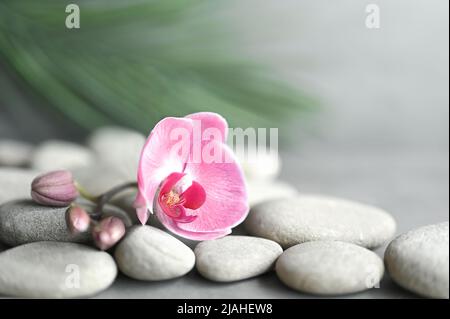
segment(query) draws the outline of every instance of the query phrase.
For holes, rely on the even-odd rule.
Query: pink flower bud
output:
[[[69,208],[66,213],[66,220],[67,226],[72,234],[74,234],[87,231],[90,225],[90,217],[86,211],[82,208],[78,206],[74,206],[70,208]]]
[[[96,246],[102,250],[106,250],[113,246],[124,236],[125,232],[125,226],[121,219],[116,217],[111,216],[103,219],[95,226],[92,232],[93,236]]]
[[[78,192],[75,186],[72,174],[66,170],[62,170],[58,171],[53,171],[39,176],[34,179],[31,186],[31,196],[34,201],[40,204],[48,206],[60,206],[62,207],[67,206],[75,200],[78,196]]]

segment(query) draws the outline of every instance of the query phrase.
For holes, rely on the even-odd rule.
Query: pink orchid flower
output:
[[[241,223],[248,213],[247,194],[243,173],[231,150],[225,143],[228,131],[228,125],[224,118],[214,113],[202,112],[189,115],[183,118],[168,117],[160,121],[151,132],[141,154],[138,170],[138,184],[139,190],[135,203],[138,218],[142,224],[146,223],[149,217],[149,212],[154,212],[163,225],[172,232],[186,238],[197,240],[205,240],[223,237],[231,232],[231,228]],[[179,136],[184,137],[180,141]]]

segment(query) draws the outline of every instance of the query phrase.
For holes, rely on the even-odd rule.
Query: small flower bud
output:
[[[40,204],[48,206],[60,206],[62,207],[67,206],[75,200],[78,196],[78,192],[75,186],[72,174],[66,170],[62,170],[58,171],[53,171],[39,176],[34,179],[31,186],[31,196],[34,201]]]
[[[111,216],[103,219],[94,227],[92,232],[94,241],[97,247],[102,250],[106,250],[113,246],[124,236],[125,232],[125,226],[120,218]]]
[[[68,209],[66,213],[66,220],[67,226],[71,233],[74,234],[87,231],[89,229],[90,223],[90,217],[86,211],[82,208],[78,206],[73,206]]]

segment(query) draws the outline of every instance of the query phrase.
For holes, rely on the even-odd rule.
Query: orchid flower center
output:
[[[168,194],[164,194],[163,196],[163,200],[166,202],[167,206],[172,207],[180,203],[180,195],[175,192],[172,189]]]
[[[198,182],[190,180],[186,174],[182,173],[172,173],[162,182],[158,196],[158,203],[165,214],[173,219],[174,221],[182,223],[187,223],[191,222],[197,218],[195,211],[203,205],[206,199],[206,193],[203,187]]]

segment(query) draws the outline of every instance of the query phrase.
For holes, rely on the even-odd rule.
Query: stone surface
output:
[[[16,199],[25,198],[30,198],[31,187],[31,183],[34,178],[39,175],[39,171],[35,170],[24,169],[16,168],[0,168],[0,205],[8,201]]]
[[[192,250],[180,241],[163,231],[159,229],[149,226],[133,226],[127,233],[125,238],[116,246],[115,257],[119,269],[126,275],[135,279],[153,281],[170,279],[182,276],[189,272],[193,268],[195,261],[195,256]]]
[[[31,166],[36,169],[47,171],[62,169],[68,169],[70,170],[79,167],[85,167],[91,165],[94,161],[94,157],[92,152],[84,146],[65,141],[53,140],[49,140],[38,146],[31,159]]]
[[[384,270],[383,262],[380,257],[373,252],[365,248],[350,243],[335,241],[314,241],[294,246],[288,249],[281,255],[276,264],[276,272],[281,281],[290,287],[296,290],[308,293],[324,295],[336,295],[353,293],[376,287],[383,276]]]
[[[235,281],[249,278],[257,276],[272,270],[275,262],[278,257],[283,251],[280,245],[270,240],[255,237],[245,236],[227,236],[219,239],[204,241],[198,244],[194,251],[196,256],[196,267],[200,274],[206,278],[214,281],[225,282]]]
[[[117,268],[112,257],[108,254],[80,244],[53,242],[35,242],[7,250],[0,254],[0,294],[7,296],[38,298],[68,298],[92,296],[110,286],[113,282],[117,274]]]
[[[435,298],[449,298],[449,222],[426,226],[413,230],[401,235],[391,242],[385,252],[385,259],[386,267],[393,280],[401,286],[411,291],[423,296]]]
[[[120,127],[104,127],[94,132],[88,139],[88,145],[93,150],[100,162],[107,165],[115,170],[116,174],[127,180],[136,180],[138,163],[139,162],[140,154],[145,143],[145,136],[138,132]]]
[[[0,206],[0,241],[11,246],[15,246],[31,242],[44,241],[86,242],[91,238],[87,233],[71,235],[66,226],[65,215],[67,208],[61,208],[47,207],[36,204],[29,200],[18,200],[6,203]]]
[[[147,223],[147,225],[158,228],[159,229],[165,232],[171,236],[182,242],[184,244],[193,250],[197,245],[199,242],[198,240],[194,240],[186,238],[185,238],[174,233],[167,229],[159,220],[156,215],[157,214],[150,214]],[[140,224],[139,220],[136,224]]]
[[[101,162],[85,167],[81,167],[73,170],[73,174],[76,181],[86,190],[90,193],[94,195],[99,195],[109,190],[115,186],[126,183],[126,182],[133,181],[133,179],[126,178],[111,166]],[[136,181],[136,175],[134,179]]]
[[[4,165],[5,166],[23,166],[29,164],[30,156],[33,150],[33,146],[30,144],[16,140],[2,139],[0,142],[0,166]]]
[[[283,198],[287,198],[292,197],[298,194],[297,189],[289,184],[281,181],[265,181],[247,180],[248,199],[250,206],[255,206],[255,205],[265,201]]]
[[[286,248],[297,244],[314,240],[338,240],[352,243],[369,248],[375,248],[386,242],[394,235],[396,227],[394,219],[386,212],[378,208],[346,200],[328,197],[309,195],[299,195],[298,197],[287,199],[282,199],[265,202],[253,207],[245,222],[245,226],[249,234],[274,240]]]

